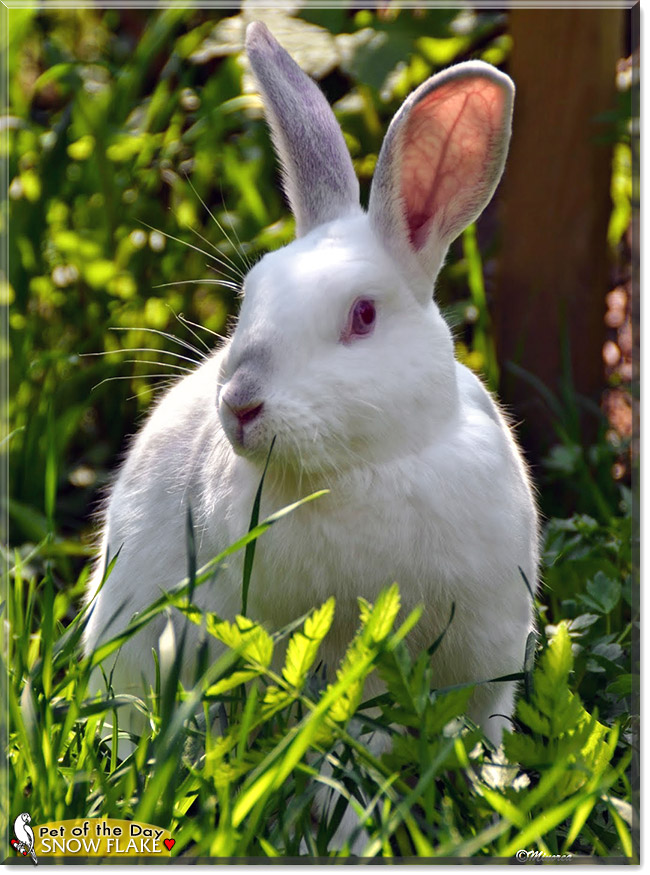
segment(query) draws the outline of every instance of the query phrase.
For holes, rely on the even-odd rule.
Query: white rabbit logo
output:
[[[17,817],[14,822],[14,829],[15,839],[11,839],[11,844],[18,853],[24,856],[30,855],[35,866],[38,865],[37,858],[34,852],[34,834],[32,829],[29,825],[31,821],[30,813],[24,812]]]

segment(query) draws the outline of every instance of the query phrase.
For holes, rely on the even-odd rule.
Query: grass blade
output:
[[[245,549],[242,592],[242,615],[246,617],[247,609],[248,595],[256,546],[256,539],[248,544]],[[263,486],[269,463],[276,439],[275,435],[271,443],[262,475],[257,491],[253,506],[249,528],[249,532],[255,529],[258,525],[261,500]]]

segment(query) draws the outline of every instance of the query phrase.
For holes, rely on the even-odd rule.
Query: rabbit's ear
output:
[[[277,42],[263,22],[253,22],[247,27],[246,38],[247,54],[261,92],[276,151],[282,165],[285,191],[295,218],[297,236],[302,236],[318,225],[359,210],[359,186],[341,130],[331,109],[318,87]]]
[[[393,254],[412,265],[413,255],[430,278],[440,266],[448,245],[469,224],[476,219],[489,201],[501,177],[509,143],[514,88],[511,79],[486,63],[471,61],[453,67],[431,78],[410,95],[392,121],[381,149],[370,194],[369,215],[373,225]]]

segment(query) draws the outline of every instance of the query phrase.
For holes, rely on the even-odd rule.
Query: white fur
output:
[[[231,340],[162,398],[133,444],[114,487],[105,520],[103,553],[120,557],[95,603],[85,636],[87,652],[122,629],[132,616],[186,576],[185,510],[191,505],[201,565],[248,531],[254,497],[271,440],[277,436],[262,500],[261,518],[318,489],[329,488],[330,494],[302,507],[273,526],[258,542],[249,598],[248,614],[275,630],[335,594],[336,618],[321,655],[332,672],[358,624],[357,596],[373,601],[382,588],[398,581],[405,613],[424,603],[424,615],[410,638],[415,649],[429,646],[444,627],[454,601],[455,618],[434,661],[435,686],[486,679],[521,670],[526,638],[533,625],[530,597],[519,570],[535,583],[538,559],[536,510],[526,470],[507,423],[478,379],[454,359],[451,334],[431,296],[431,258],[438,270],[449,240],[427,241],[426,259],[419,268],[404,239],[387,242],[385,228],[395,235],[400,201],[390,180],[400,173],[404,135],[392,135],[393,152],[380,169],[386,196],[375,192],[370,215],[346,209],[281,250],[265,256],[247,276],[240,320]],[[153,655],[165,621],[159,617],[121,648],[112,682],[115,690],[141,692],[142,678],[152,681]],[[197,604],[228,619],[241,610],[242,553],[225,563],[215,580],[195,592]],[[477,687],[469,712],[497,742],[505,718],[512,711],[514,684]],[[345,344],[339,339],[350,308],[358,297],[374,299],[378,316],[374,332]],[[224,393],[237,389],[244,399],[264,401],[264,412],[245,428],[243,446],[237,445],[234,421],[224,404]],[[470,64],[441,80],[472,76],[506,89],[504,77],[482,64]],[[497,157],[489,156],[499,178],[507,145],[508,117]],[[480,210],[497,183],[482,184]],[[104,571],[99,566],[88,592],[92,597]],[[188,656],[195,652],[196,628],[191,627]],[[255,25],[248,42],[259,40],[261,25]]]

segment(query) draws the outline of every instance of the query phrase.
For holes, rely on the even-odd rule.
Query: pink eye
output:
[[[347,324],[340,339],[344,342],[348,342],[354,338],[370,334],[373,330],[376,318],[376,309],[374,301],[370,299],[361,298],[354,303],[350,311]]]

